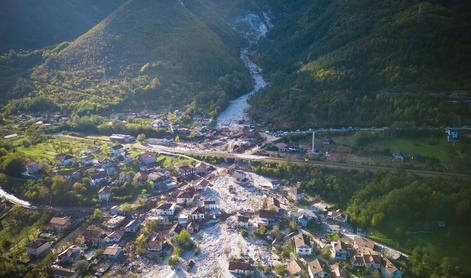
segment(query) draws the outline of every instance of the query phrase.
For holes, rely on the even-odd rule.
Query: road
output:
[[[200,150],[192,148],[192,149],[180,147],[171,147],[151,145],[147,145],[145,146],[138,143],[128,145],[127,146],[144,149],[149,149],[164,154],[177,154],[184,155],[189,157],[194,156],[210,156],[243,160],[249,160],[280,163],[289,162],[294,164],[307,165],[322,167],[333,169],[353,170],[364,171],[369,171],[373,172],[380,171],[396,173],[404,171],[418,176],[431,177],[456,178],[471,179],[471,175],[466,174],[432,171],[424,170],[406,169],[387,166],[353,164],[325,161],[309,161],[298,159],[290,159],[274,157],[270,157],[250,154],[242,154],[211,150]]]
[[[251,154],[243,154],[233,153],[208,149],[201,149],[181,147],[180,146],[172,147],[157,145],[142,145],[138,143],[134,143],[132,144],[125,144],[126,146],[141,149],[147,149],[164,154],[175,154],[184,155],[188,158],[194,158],[191,156],[209,156],[245,160],[249,160],[269,162],[282,163],[288,162],[301,165],[308,165],[333,169],[351,170],[376,172],[379,171],[395,173],[405,172],[419,176],[428,177],[455,178],[466,179],[471,179],[471,175],[469,174],[424,170],[408,169],[388,166],[370,165],[356,164],[336,162],[326,161],[308,161],[300,159],[263,156]],[[61,135],[59,134],[54,137],[69,140],[89,140],[88,138],[78,137],[67,135]],[[93,138],[97,140],[108,141],[104,137]]]

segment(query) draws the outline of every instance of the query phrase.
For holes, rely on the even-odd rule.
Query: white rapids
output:
[[[264,18],[250,12],[248,15],[235,19],[234,28],[243,34],[249,42],[249,46],[241,50],[240,57],[248,69],[250,74],[254,80],[254,85],[251,91],[232,101],[228,107],[222,112],[220,114],[217,119],[217,127],[219,128],[228,127],[232,129],[240,128],[244,122],[248,122],[249,118],[246,112],[249,106],[248,101],[249,97],[255,94],[267,86],[267,83],[260,72],[262,72],[261,68],[250,59],[251,49],[259,39],[265,36],[271,24],[266,18],[268,17],[264,14]]]

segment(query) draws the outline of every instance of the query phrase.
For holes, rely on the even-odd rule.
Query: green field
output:
[[[385,139],[366,146],[366,150],[375,151],[384,151],[388,150],[393,153],[397,152],[401,152],[407,156],[415,156],[419,155],[425,157],[432,157],[444,162],[448,162],[452,160],[455,152],[455,147],[444,138],[439,139],[435,138],[425,139],[427,138],[387,138]]]
[[[91,146],[98,146],[102,148],[102,152],[106,151],[105,145],[100,143],[95,144],[91,141],[81,140],[65,140],[50,138],[43,140],[43,142],[33,145],[28,146],[24,146],[22,142],[26,139],[22,135],[12,140],[4,140],[3,143],[7,143],[12,146],[15,147],[17,152],[22,155],[27,159],[47,161],[48,163],[52,163],[56,162],[55,155],[62,153],[67,153],[72,155],[76,155],[83,151]]]

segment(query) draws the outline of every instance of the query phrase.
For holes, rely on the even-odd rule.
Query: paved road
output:
[[[281,163],[283,162],[287,162],[304,165],[309,165],[334,169],[354,170],[363,171],[369,171],[373,172],[380,171],[397,173],[402,171],[420,176],[429,177],[456,178],[471,179],[471,174],[466,174],[423,170],[407,169],[396,167],[386,166],[368,165],[345,163],[326,161],[308,161],[300,159],[290,159],[284,158],[263,156],[251,154],[240,154],[206,149],[186,148],[177,146],[175,147],[169,147],[157,145],[142,145],[138,143],[128,144],[126,146],[144,149],[151,149],[157,152],[171,154],[177,154],[184,155],[191,159],[193,155],[202,156],[210,156],[246,160],[250,160]],[[58,134],[56,137],[69,140],[90,140],[86,138],[67,135],[62,135]],[[95,139],[104,141],[108,141],[103,137],[93,138]]]
[[[178,154],[188,156],[211,156],[246,160],[250,160],[270,162],[290,162],[296,164],[309,165],[335,169],[367,171],[371,171],[373,172],[380,171],[397,173],[402,171],[420,176],[429,177],[439,177],[448,178],[452,177],[457,178],[471,179],[471,175],[465,174],[433,171],[423,170],[405,169],[387,166],[366,165],[324,161],[309,161],[298,159],[292,159],[272,157],[262,156],[250,154],[240,154],[221,151],[192,149],[180,147],[170,147],[151,145],[144,146],[136,143],[129,146],[145,149],[151,149],[156,152],[172,154]]]

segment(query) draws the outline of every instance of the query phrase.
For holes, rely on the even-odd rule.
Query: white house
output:
[[[139,221],[139,220],[134,219],[129,222],[128,223],[124,228],[125,232],[132,233],[134,233],[138,231],[140,222]]]
[[[175,211],[176,205],[175,203],[163,203],[157,207],[156,210],[157,214],[163,216],[170,216],[174,215]]]
[[[124,236],[124,232],[120,230],[116,230],[107,235],[107,237],[105,239],[105,243],[110,244],[119,243]]]
[[[103,201],[108,202],[110,200],[111,196],[111,187],[109,186],[103,186],[98,192],[98,197],[100,201]]]
[[[112,218],[108,220],[106,226],[110,229],[115,229],[123,224],[126,218],[125,216],[113,216]]]
[[[192,220],[200,220],[205,218],[205,208],[203,207],[196,207],[191,210],[190,216]]]
[[[344,261],[347,259],[349,255],[349,251],[347,245],[340,240],[336,240],[338,241],[332,241],[331,244],[331,257],[336,259]]]
[[[188,223],[188,215],[184,214],[180,214],[178,217],[178,224],[184,225]]]
[[[312,251],[312,247],[309,239],[305,234],[301,233],[298,234],[293,237],[293,238],[295,245],[296,253],[300,256],[306,256],[311,255]]]
[[[217,204],[215,200],[206,200],[202,203],[204,203],[204,207],[209,210],[217,210],[218,208]]]
[[[190,204],[193,202],[195,194],[194,190],[189,189],[185,191],[178,194],[177,197],[177,204],[182,205]]]

